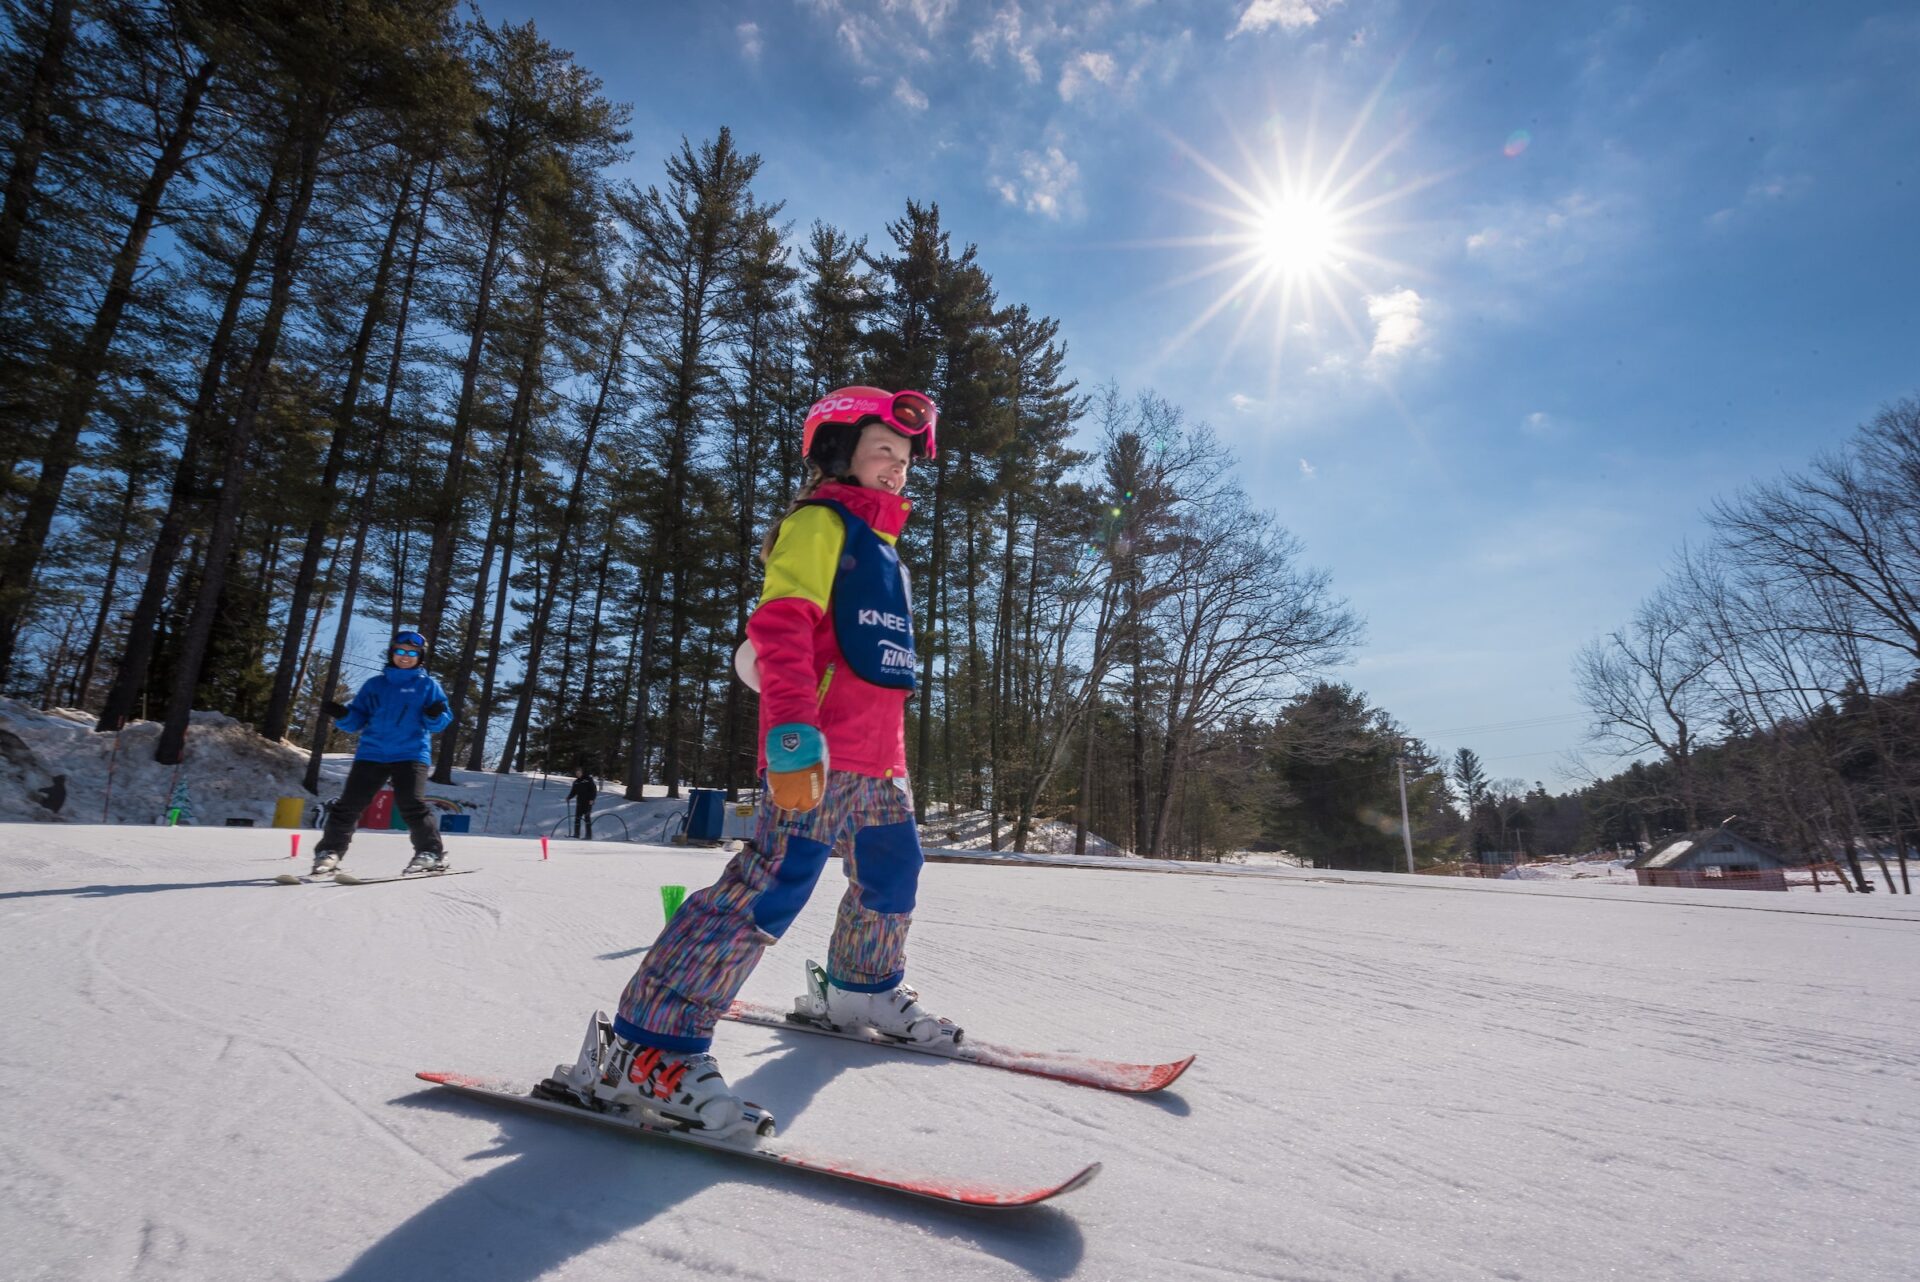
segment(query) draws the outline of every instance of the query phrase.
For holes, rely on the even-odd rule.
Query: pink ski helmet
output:
[[[817,431],[826,426],[841,425],[858,429],[871,420],[881,422],[908,439],[913,456],[932,457],[936,451],[937,408],[929,397],[917,391],[892,392],[869,386],[849,386],[829,393],[810,408],[803,429],[802,454],[813,458]]]

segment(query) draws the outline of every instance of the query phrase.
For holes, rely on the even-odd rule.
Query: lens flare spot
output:
[[[1515,158],[1526,151],[1531,141],[1530,133],[1523,128],[1512,132],[1508,137],[1503,148],[1503,154],[1509,158]]]

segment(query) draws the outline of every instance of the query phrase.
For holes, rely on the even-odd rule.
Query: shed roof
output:
[[[1629,865],[1635,869],[1656,869],[1673,867],[1710,842],[1731,840],[1736,847],[1776,863],[1784,863],[1776,853],[1763,844],[1724,826],[1678,834],[1673,834],[1661,839],[1649,852]]]

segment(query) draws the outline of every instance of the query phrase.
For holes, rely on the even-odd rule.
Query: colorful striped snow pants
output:
[[[804,906],[830,856],[841,857],[850,882],[839,906],[826,966],[835,985],[857,991],[890,991],[904,977],[905,945],[923,859],[910,795],[903,781],[830,771],[822,804],[812,812],[780,811],[764,801],[754,836],[731,861],[717,883],[689,896],[654,944],[622,995],[614,1024],[617,1034],[642,1045],[689,1053],[708,1049],[713,1030],[768,945],[778,941]]]

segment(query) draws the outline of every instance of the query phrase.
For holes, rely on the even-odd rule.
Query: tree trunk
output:
[[[295,113],[295,128],[301,131],[297,182],[276,244],[268,301],[254,353],[243,380],[227,440],[220,495],[209,534],[204,574],[184,636],[166,720],[155,749],[155,762],[171,765],[181,761],[195,691],[216,617],[216,607],[225,583],[228,556],[234,541],[248,459],[262,399],[289,301],[298,242],[317,182],[321,149],[332,122],[331,94]]]
[[[598,653],[601,643],[603,606],[611,558],[610,542],[602,542],[598,565],[581,688],[581,694],[576,706],[574,719],[577,733],[590,722],[589,700],[594,696]],[[597,750],[586,754],[595,776],[602,774],[604,765]],[[579,742],[584,746],[584,738]]]
[[[350,351],[349,366],[323,468],[320,502],[326,505],[335,488],[352,436],[367,358],[375,332],[383,316],[396,248],[404,225],[409,219],[414,167],[408,166],[380,254],[362,322]],[[266,738],[277,741],[285,737],[300,640],[321,553],[331,525],[330,510],[324,505],[309,524],[291,592],[286,628],[267,711],[259,730]],[[430,170],[427,185],[430,194],[433,179]]]
[[[1087,716],[1085,725],[1079,788],[1079,803],[1076,809],[1075,855],[1086,854],[1086,841],[1092,812],[1094,745],[1098,706],[1097,694]]]
[[[650,679],[649,674],[653,657],[652,646],[657,624],[657,602],[662,574],[650,555],[643,585],[640,631],[640,651],[626,788],[628,797],[638,800],[643,796],[651,747],[648,724]]]
[[[538,666],[530,656],[524,667],[514,716],[510,723],[497,772],[505,773],[522,767],[526,751],[526,742],[529,736],[531,703],[539,684]],[[536,560],[533,565],[532,589],[536,612],[540,610],[551,585],[543,574],[546,563]]]
[[[369,452],[365,482],[358,499],[354,521],[354,541],[335,634],[321,696],[322,702],[334,697],[352,624],[372,511],[374,490],[384,460],[386,444],[393,426],[393,406],[400,385],[411,305],[428,222],[433,185],[429,174],[415,222],[396,315],[393,342],[390,351],[382,404]],[[317,795],[322,758],[332,720],[323,707],[316,712],[310,753],[304,780],[307,790]]]
[[[47,19],[46,36],[25,96],[11,168],[0,207],[0,305],[4,304],[17,274],[20,244],[27,224],[39,166],[50,141],[50,127],[55,89],[65,72],[65,54],[72,37],[74,0],[52,0]]]
[[[546,573],[547,591],[537,597],[538,605],[530,627],[527,673],[509,736],[510,742],[526,735],[545,635],[558,588],[562,560],[577,524],[586,481],[590,473],[594,446],[605,418],[605,412],[623,356],[628,331],[642,295],[639,288],[627,290],[624,305],[615,325],[593,408],[589,414],[577,462]]]
[[[146,578],[128,628],[125,649],[97,725],[99,732],[118,732],[131,717],[145,687],[162,612],[178,557],[186,538],[190,512],[198,500],[200,456],[206,444],[234,338],[253,275],[280,202],[280,190],[292,157],[292,148],[283,146],[277,155],[247,241],[239,257],[207,355],[175,468],[165,511],[148,562]]]
[[[119,518],[93,627],[75,679],[72,706],[83,710],[90,694],[96,663],[109,619],[117,580],[120,572],[133,514],[141,487],[138,468],[129,467]]]
[[[517,473],[513,458],[517,445],[517,419],[511,421],[497,468],[495,493],[479,566],[475,575],[472,601],[463,630],[462,646],[449,689],[449,704],[455,718],[454,723],[442,737],[432,778],[436,782],[450,785],[458,747],[460,720],[471,687],[480,636],[486,617],[485,601],[492,578],[493,563],[502,530],[509,473]],[[474,748],[484,741],[484,726],[479,726],[474,737]]]
[[[946,459],[945,454],[936,456],[928,587],[924,595],[926,602],[926,619],[923,634],[926,647],[921,657],[921,675],[916,696],[919,702],[919,724],[917,730],[917,751],[912,767],[917,782],[918,772],[925,769],[931,751],[931,716],[933,681],[933,656],[938,643],[938,586],[944,572],[945,545],[942,512],[945,489]],[[914,787],[915,821],[924,825],[928,798],[925,788]]]
[[[476,724],[466,768],[477,771],[484,768],[484,751],[495,706],[494,693],[509,601],[520,491],[524,472],[524,444],[514,454],[508,492],[507,517],[502,539],[502,566],[497,582],[495,602]]]
[[[490,208],[484,252],[468,350],[462,365],[461,388],[454,418],[446,472],[436,500],[420,620],[420,629],[431,645],[443,614],[450,581],[461,487],[464,479],[465,457],[480,366],[490,319],[494,281],[498,268],[509,193],[503,184]]]
[[[185,152],[205,90],[216,68],[209,60],[186,82],[180,107],[166,141],[137,198],[133,217],[114,257],[106,290],[68,376],[40,469],[12,543],[0,556],[0,682],[4,682],[11,668],[19,628],[31,600],[31,588],[69,474],[78,459],[78,442],[90,415],[120,321],[132,295],[135,275],[165,191],[183,165]]]

